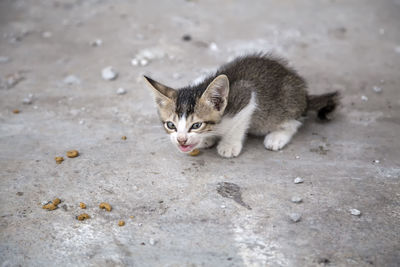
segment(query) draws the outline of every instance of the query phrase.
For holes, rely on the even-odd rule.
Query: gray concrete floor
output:
[[[387,266],[398,266],[400,262],[400,144],[399,140],[400,128],[400,1],[307,1],[78,1],[39,1],[5,0],[0,2],[0,56],[9,58],[8,62],[3,58],[0,67],[3,87],[0,92],[0,266]],[[334,121],[327,124],[316,123],[312,115],[287,148],[278,153],[265,150],[261,139],[249,137],[241,157],[223,160],[213,148],[195,158],[180,154],[171,144],[159,124],[152,98],[140,76],[145,73],[171,86],[182,86],[239,54],[259,50],[272,51],[286,58],[308,82],[311,93],[341,90],[344,100]],[[242,198],[251,210],[217,193],[220,182],[234,183],[241,188]],[[142,53],[147,48],[154,57],[147,66],[131,66],[131,59]],[[119,70],[119,77],[112,82],[101,79],[101,69],[110,65]],[[55,198],[63,199],[59,209],[47,212],[41,208],[41,202]],[[72,148],[82,152],[79,157],[56,164],[53,157],[63,155]],[[25,78],[11,88],[6,88],[6,75],[19,72]],[[85,202],[91,219],[81,222],[74,217],[81,213],[78,202]],[[98,203],[108,201],[114,209],[109,213],[98,209]],[[75,75],[81,83],[68,85],[62,81],[69,75]],[[301,213],[301,222],[290,222],[289,213]],[[302,196],[303,202],[297,205],[289,200],[294,196]],[[28,105],[21,101],[33,93],[33,103]],[[303,184],[294,184],[293,180],[297,175],[305,179]],[[89,44],[98,38],[104,42],[96,48]],[[359,217],[350,214],[351,207],[363,212]],[[126,95],[117,95],[116,90],[121,87],[127,90]],[[193,40],[185,42],[180,37],[189,33]],[[126,220],[124,228],[117,225],[119,220]],[[373,86],[381,88],[382,92],[376,93]]]

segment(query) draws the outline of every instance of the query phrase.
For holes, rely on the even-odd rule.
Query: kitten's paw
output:
[[[223,157],[229,158],[238,156],[240,153],[242,149],[242,143],[240,142],[232,143],[220,142],[217,147],[217,150],[220,156],[221,155]]]
[[[272,132],[267,135],[266,136],[264,140],[264,145],[266,148],[267,149],[275,151],[277,151],[283,148],[291,139],[292,135],[284,131],[274,131],[276,132]]]

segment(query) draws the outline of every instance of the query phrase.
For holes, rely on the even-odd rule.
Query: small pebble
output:
[[[300,156],[295,156],[296,159],[300,159]]]
[[[101,39],[97,39],[91,42],[91,46],[96,47],[98,47],[102,45],[103,41]]]
[[[186,34],[182,36],[182,40],[185,41],[191,41],[192,39],[191,35],[187,34]]]
[[[86,204],[82,202],[81,201],[79,205],[81,209],[86,209]]]
[[[225,209],[227,207],[224,205],[219,206],[223,209]]]
[[[76,85],[81,83],[81,80],[77,77],[74,75],[68,75],[68,76],[64,78],[63,82],[66,84],[70,85],[74,85],[74,84]]]
[[[121,220],[118,222],[119,227],[120,226],[121,227],[125,225],[125,221]]]
[[[12,112],[15,114],[19,114],[20,112],[20,110],[18,109],[14,109]]]
[[[361,214],[361,210],[360,212],[358,209],[351,209],[349,210],[351,214],[351,215],[358,216],[362,215]]]
[[[295,196],[291,198],[291,202],[296,203],[301,203],[303,200],[301,197]]]
[[[149,239],[149,244],[153,246],[158,242],[152,238]]]
[[[373,89],[374,92],[377,93],[381,93],[382,92],[382,88],[377,86],[374,86]]]
[[[127,137],[126,136],[122,136],[121,139],[123,140],[127,140]]]
[[[24,104],[28,105],[32,104],[32,97],[27,97],[23,99],[22,102]]]
[[[134,66],[138,66],[139,64],[139,60],[135,58],[134,57],[131,61],[131,65]]]
[[[290,220],[294,222],[299,222],[301,219],[301,214],[297,213],[291,213],[290,215],[289,213]]]
[[[47,31],[45,32],[43,32],[42,35],[43,38],[48,38],[52,37],[52,33]]]
[[[140,65],[142,66],[144,66],[148,65],[149,61],[148,60],[144,58],[145,59],[141,59],[140,61]]]
[[[304,179],[300,177],[296,177],[294,180],[295,185],[296,184],[303,183],[304,181]]]
[[[113,67],[109,66],[105,68],[104,68],[101,73],[103,79],[106,80],[113,80],[117,78],[118,74],[118,73]]]
[[[377,159],[372,162],[379,164],[380,162],[380,160],[377,160]]]
[[[0,63],[6,63],[10,61],[10,58],[8,57],[0,56]]]
[[[82,125],[86,122],[84,120],[80,120],[79,123],[81,125]]]
[[[122,95],[126,94],[127,91],[123,88],[118,88],[116,92],[118,95]]]
[[[17,84],[25,78],[18,72],[16,73],[6,75],[5,79],[6,81],[6,88],[10,89],[11,88],[15,86]]]
[[[364,95],[362,95],[361,98],[362,101],[368,101],[368,97]]]
[[[212,51],[218,51],[219,49],[216,43],[212,42],[211,44],[210,42],[209,49]]]

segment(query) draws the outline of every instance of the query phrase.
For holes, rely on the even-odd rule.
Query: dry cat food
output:
[[[119,227],[120,226],[124,226],[125,225],[125,221],[121,220],[118,222]]]
[[[127,137],[126,136],[122,136],[121,139],[123,140],[127,140]]]
[[[82,202],[81,201],[79,205],[81,209],[86,209],[86,204]]]
[[[55,198],[54,200],[49,202],[41,207],[44,209],[46,209],[50,211],[53,210],[57,209],[59,204],[61,203],[61,200],[59,198]]]
[[[88,219],[91,217],[86,213],[82,213],[84,214],[81,214],[76,217],[78,221],[79,220],[82,221],[86,219]]]
[[[100,203],[99,207],[102,209],[104,209],[108,211],[111,211],[112,209],[111,205],[105,202],[101,202],[103,203]]]
[[[79,156],[79,152],[76,150],[71,150],[66,152],[67,157],[71,158],[75,158],[75,157]]]
[[[20,113],[20,110],[19,109],[15,109],[14,108],[13,113],[16,114]]]
[[[57,164],[61,164],[64,160],[64,158],[62,157],[55,157],[55,160]]]
[[[52,202],[53,202],[53,204],[57,206],[57,205],[61,203],[61,200],[59,198],[55,198]]]
[[[195,149],[188,154],[191,156],[196,156],[200,154],[200,150],[199,149]]]

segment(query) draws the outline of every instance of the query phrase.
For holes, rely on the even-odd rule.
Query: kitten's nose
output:
[[[186,141],[187,143],[187,138],[185,137],[178,137],[177,140],[180,145],[185,145]]]

